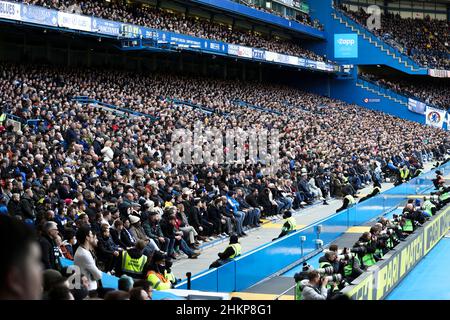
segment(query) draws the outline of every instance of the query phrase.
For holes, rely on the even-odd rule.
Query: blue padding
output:
[[[450,274],[448,270],[450,263],[450,238],[443,238],[417,265],[389,295],[385,300],[450,300],[450,292],[449,288],[450,280]]]
[[[236,264],[234,260],[230,262],[218,268],[217,267],[218,287],[218,292],[230,292],[234,290],[236,277],[235,278],[236,268]]]

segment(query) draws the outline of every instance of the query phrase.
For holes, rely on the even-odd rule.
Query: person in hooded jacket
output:
[[[308,274],[308,278],[301,281],[298,287],[296,294],[296,300],[327,300],[328,296],[328,291],[327,287],[328,283],[328,277],[321,278],[319,272],[316,270],[311,270]]]

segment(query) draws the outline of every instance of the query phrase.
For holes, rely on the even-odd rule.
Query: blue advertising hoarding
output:
[[[63,28],[113,37],[152,39],[159,44],[166,44],[169,46],[187,50],[199,50],[211,53],[225,55],[231,55],[259,61],[264,61],[293,66],[298,66],[312,68],[327,71],[334,71],[334,66],[327,63],[325,67],[316,64],[316,62],[297,57],[239,45],[231,44],[165,31],[103,19],[95,17],[76,14],[49,9],[43,7],[0,0],[0,18],[1,18],[57,28]]]
[[[119,36],[121,31],[121,23],[120,23],[113,21],[97,18],[93,18],[92,21],[92,31],[112,36]]]
[[[43,7],[27,5],[23,5],[21,15],[22,21],[33,23],[42,24],[50,26],[58,26],[58,21],[57,12],[43,8]]]
[[[357,34],[334,34],[334,55],[336,59],[347,58],[358,58],[358,38]]]

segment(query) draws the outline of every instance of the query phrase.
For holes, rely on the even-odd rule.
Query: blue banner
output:
[[[249,59],[279,63],[294,66],[298,66],[312,68],[325,71],[331,71],[335,69],[335,66],[305,59],[297,57],[245,46],[231,44],[165,31],[98,18],[90,16],[81,15],[49,9],[43,7],[0,0],[0,18],[15,20],[36,24],[55,27],[60,27],[108,36],[116,37],[135,38],[152,39],[159,44],[166,44],[165,50],[168,47],[190,50],[199,50],[216,54],[231,55]],[[345,38],[339,40],[342,45],[353,46],[353,42],[349,39]]]
[[[115,36],[119,36],[120,35],[121,27],[121,23],[116,22],[97,18],[93,18],[92,21],[92,31],[107,35]]]
[[[24,4],[22,4],[22,11],[21,15],[22,21],[27,22],[41,24],[49,26],[54,26],[55,28],[58,24],[57,11],[49,10],[45,8],[37,6],[33,6]]]
[[[316,61],[305,59],[305,66],[309,68],[312,68],[316,69]]]
[[[260,60],[264,60],[266,59],[265,50],[257,49],[253,49],[253,59]]]

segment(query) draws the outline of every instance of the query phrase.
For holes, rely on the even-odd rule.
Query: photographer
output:
[[[308,278],[300,281],[300,282],[297,286],[298,290],[296,290],[296,300],[326,300],[328,297],[328,291],[327,287],[328,283],[328,278],[326,277],[322,278],[317,270],[312,270],[308,272]]]
[[[400,227],[394,224],[389,220],[384,217],[380,217],[379,223],[381,226],[381,234],[387,236],[387,240],[386,245],[389,250],[390,250],[398,244],[400,238],[404,238]]]
[[[431,217],[435,215],[437,210],[436,206],[428,197],[424,197],[424,201],[421,207],[421,210],[422,208],[424,214],[428,217]]]
[[[337,254],[337,247],[336,245],[332,245],[329,250],[325,254],[325,255],[319,258],[319,268],[326,268],[330,267],[334,269],[332,273],[339,273],[340,269],[340,265]],[[329,272],[326,273],[329,274]]]
[[[416,210],[413,203],[409,202],[405,207],[403,210],[402,214],[403,222],[402,226],[403,232],[408,233],[408,234],[413,232],[417,227],[419,225],[424,223],[425,219],[421,212]]]
[[[345,282],[350,283],[360,276],[364,271],[362,268],[361,263],[359,259],[357,254],[351,253],[350,249],[346,248],[345,247],[342,254],[344,257],[340,260],[343,265],[343,274]]]
[[[364,232],[355,244],[351,250],[352,253],[357,253],[358,257],[361,262],[363,268],[365,269],[376,264],[377,260],[375,256],[376,246],[373,240],[373,235],[369,232]]]

